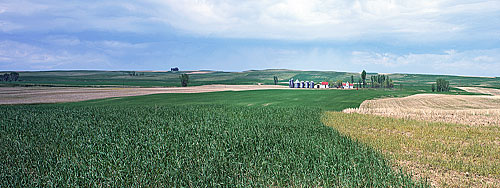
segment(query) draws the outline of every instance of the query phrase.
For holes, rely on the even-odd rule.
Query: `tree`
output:
[[[374,88],[374,77],[376,76],[371,76],[370,79],[371,83],[371,87]]]
[[[449,81],[447,81],[443,79],[437,79],[436,82],[436,88],[437,92],[444,92],[449,91]]]
[[[278,77],[276,76],[274,76],[274,85],[277,85],[278,81]]]
[[[19,77],[19,73],[15,72],[11,72],[10,75],[11,82],[12,81],[18,81]]]
[[[363,87],[367,86],[366,85],[366,72],[364,69],[361,74],[361,76],[363,83]]]
[[[335,83],[335,85],[337,88],[342,87],[342,85],[343,81],[341,80],[337,80]]]
[[[435,92],[436,88],[435,89],[435,84],[432,84],[431,88],[432,92]]]
[[[336,84],[331,80],[327,83],[329,83],[329,87],[332,88],[336,87]]]
[[[189,76],[186,74],[181,74],[179,77],[181,81],[181,86],[183,87],[187,87],[189,80]]]
[[[3,73],[2,80],[3,81],[10,81],[10,74],[6,73],[4,75]]]
[[[351,75],[351,83],[354,84],[354,77],[355,76]]]

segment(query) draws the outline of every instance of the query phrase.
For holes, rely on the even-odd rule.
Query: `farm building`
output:
[[[329,86],[328,82],[321,82],[320,88],[329,88]]]
[[[342,88],[345,89],[354,89],[354,84],[347,82],[346,83],[342,83]]]
[[[304,81],[294,80],[292,77],[289,81],[289,88],[314,88],[314,81]]]
[[[314,81],[304,81],[294,80],[292,77],[289,81],[289,88],[329,88],[328,82],[321,82],[317,84],[316,85]]]

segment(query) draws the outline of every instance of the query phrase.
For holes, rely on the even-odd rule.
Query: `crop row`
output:
[[[67,186],[107,186],[120,187],[124,186],[183,187],[265,187],[273,186],[284,187],[404,187],[427,186],[427,184],[413,181],[406,173],[392,169],[390,164],[376,151],[339,134],[336,130],[325,126],[320,121],[321,110],[317,109],[286,107],[241,107],[218,105],[150,106],[99,106],[68,107],[49,105],[23,105],[19,106],[0,106],[0,187]]]

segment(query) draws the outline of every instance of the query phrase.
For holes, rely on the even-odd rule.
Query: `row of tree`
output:
[[[433,93],[434,92],[436,91],[439,92],[446,92],[450,90],[449,83],[450,82],[443,79],[437,79],[436,82],[436,84],[432,84],[431,88]]]
[[[370,75],[371,88],[393,88],[394,86],[393,80],[388,77],[390,76],[386,75],[372,75],[371,77]],[[361,80],[358,80],[358,87],[362,85],[363,88],[369,87],[367,85],[366,78],[367,74],[365,70],[363,70],[361,74]],[[351,76],[351,79],[353,83],[354,81],[353,76]]]
[[[15,72],[11,72],[10,74],[8,73],[6,73],[2,75],[0,75],[0,81],[9,81],[7,82],[15,81],[19,81],[19,73]]]
[[[139,73],[138,73],[134,71],[130,71],[128,72],[127,72],[129,76],[144,76],[144,73],[143,72]]]
[[[394,87],[394,83],[393,83],[392,79],[390,79],[388,75],[372,75],[371,77],[370,75],[371,87],[374,88],[392,88]]]

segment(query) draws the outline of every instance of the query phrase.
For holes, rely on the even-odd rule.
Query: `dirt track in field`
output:
[[[89,88],[67,87],[0,87],[0,104],[22,104],[45,103],[73,102],[114,97],[120,97],[166,93],[197,93],[223,91],[237,91],[252,90],[275,89],[285,89],[289,88],[285,86],[267,85],[202,85],[204,86],[182,87],[160,88]]]

